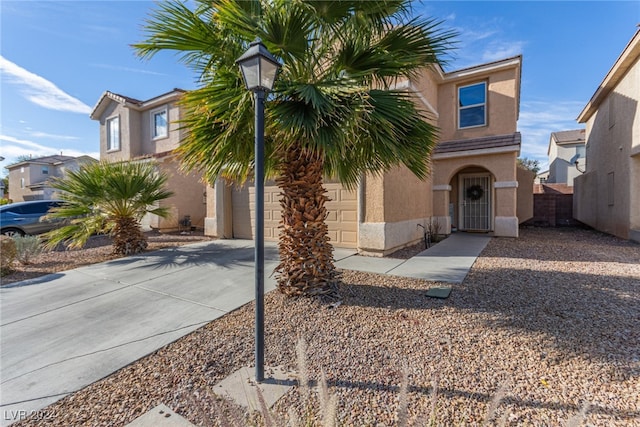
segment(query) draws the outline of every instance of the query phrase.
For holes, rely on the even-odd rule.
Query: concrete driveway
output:
[[[93,265],[0,288],[0,406],[2,410],[2,425],[6,425],[100,379],[211,321],[253,300],[254,296],[254,250],[252,241],[234,240],[219,240],[153,252]],[[265,271],[270,273],[277,264],[277,251],[275,245],[265,247]],[[275,280],[265,277],[265,292],[275,288]]]
[[[0,288],[0,408],[2,412],[1,426],[8,425],[104,377],[254,299],[254,253],[253,240],[216,240],[123,258],[18,283]],[[389,259],[357,256],[353,250],[335,248],[336,267],[342,268],[460,283],[490,237],[457,234],[409,260]],[[278,263],[276,243],[268,242],[265,246],[265,292],[275,289],[275,280],[269,276]]]

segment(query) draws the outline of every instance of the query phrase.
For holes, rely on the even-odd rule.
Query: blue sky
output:
[[[0,175],[6,175],[4,167],[22,155],[40,156],[54,154],[76,155],[87,154],[99,158],[99,124],[88,117],[104,90],[144,100],[177,88],[190,89],[195,87],[195,76],[170,53],[163,53],[148,61],[138,59],[129,45],[142,39],[141,25],[154,5],[153,1],[0,1],[0,155],[6,159],[0,163]],[[494,2],[420,1],[415,3],[416,13],[444,20],[444,26],[459,31],[458,48],[449,59],[447,71],[523,54],[521,109],[518,125],[523,141],[521,156],[539,160],[546,166],[546,153],[550,132],[580,128],[575,119],[635,32],[640,20],[640,1],[531,2],[509,1]]]

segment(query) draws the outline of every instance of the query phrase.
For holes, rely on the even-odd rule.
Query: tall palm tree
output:
[[[154,164],[145,162],[127,163],[115,163],[99,162],[82,166],[78,171],[69,171],[65,177],[52,181],[52,187],[60,191],[60,198],[65,202],[61,207],[52,209],[48,217],[69,219],[69,224],[45,234],[48,247],[54,247],[62,242],[72,247],[81,247],[85,245],[89,237],[97,233],[107,233],[113,237],[113,254],[125,255],[142,252],[147,248],[146,236],[141,232],[140,221],[145,214],[150,213],[166,218],[170,212],[167,208],[155,206],[157,202],[169,197],[173,194],[163,188],[168,178],[164,174],[158,173]]]
[[[257,36],[284,65],[267,101],[265,123],[265,172],[276,179],[282,191],[282,227],[279,244],[281,262],[277,269],[278,288],[287,295],[316,295],[336,292],[337,278],[325,219],[327,215],[323,176],[333,177],[353,188],[363,173],[382,173],[399,165],[407,166],[417,177],[425,178],[429,171],[428,158],[436,139],[437,129],[429,123],[425,112],[417,108],[411,93],[395,89],[398,81],[416,77],[420,70],[437,63],[451,45],[454,33],[441,29],[441,22],[411,16],[409,0],[333,1],[285,0],[197,0],[193,11],[180,1],[160,3],[145,24],[145,40],[134,45],[139,55],[147,59],[163,49],[181,53],[180,59],[198,74],[199,89],[186,93],[182,103],[187,112],[182,124],[190,132],[178,150],[185,167],[202,170],[210,183],[220,176],[243,182],[249,178],[254,164],[253,141],[253,95],[246,91],[235,60],[242,54]]]

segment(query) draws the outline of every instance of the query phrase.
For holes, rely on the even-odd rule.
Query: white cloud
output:
[[[35,104],[45,108],[60,111],[88,114],[91,112],[91,107],[79,100],[66,93],[48,80],[21,67],[1,56],[0,57],[0,71],[13,83],[21,87],[24,97]]]
[[[523,48],[526,42],[518,41],[509,41],[509,42],[493,41],[489,45],[483,53],[482,58],[483,62],[491,62],[515,56],[523,53]]]
[[[45,138],[59,140],[79,140],[80,138],[75,136],[63,135],[51,134],[43,132],[35,131],[33,132],[29,132],[29,135],[38,138]]]
[[[522,135],[522,142],[521,157],[539,160],[543,171],[548,168],[548,158],[547,154],[549,139],[552,132],[585,128],[584,125],[577,123],[576,118],[584,105],[577,101],[559,101],[550,100],[546,101],[531,101],[521,103],[521,109],[518,127]]]
[[[167,76],[167,74],[148,70],[143,69],[120,66],[106,64],[90,64],[93,66],[99,68],[108,69],[117,71],[132,72],[136,73],[152,75],[161,76]]]

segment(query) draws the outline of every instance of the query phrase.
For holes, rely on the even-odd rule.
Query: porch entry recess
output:
[[[473,231],[491,231],[491,214],[492,210],[491,203],[491,189],[490,184],[491,178],[489,174],[460,175],[460,198],[461,202],[460,206],[462,223],[462,230]]]

